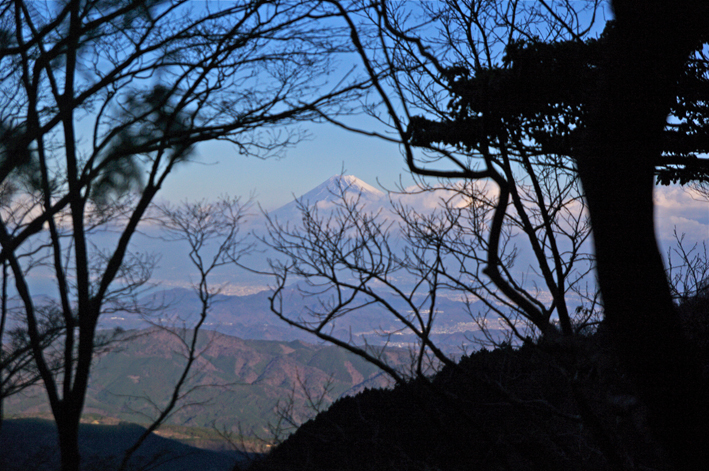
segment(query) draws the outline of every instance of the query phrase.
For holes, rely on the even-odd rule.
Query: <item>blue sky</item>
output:
[[[403,186],[410,186],[414,182],[406,169],[404,160],[397,146],[379,139],[355,134],[330,124],[313,124],[304,123],[303,127],[311,132],[313,138],[289,149],[286,158],[263,160],[242,157],[230,143],[207,143],[199,147],[199,163],[180,168],[168,181],[158,197],[173,202],[188,199],[212,199],[224,194],[246,198],[252,193],[256,193],[256,200],[267,210],[275,209],[310,190],[332,176],[342,173],[352,174],[372,185],[379,188],[378,182],[388,189],[395,189],[401,177]],[[364,116],[346,117],[347,124],[369,131],[384,132],[382,123]],[[362,74],[362,63],[357,55],[343,54],[338,57],[340,72],[350,71],[353,66]],[[608,18],[612,17],[607,4],[601,4],[602,12],[597,18],[596,28],[599,33]],[[344,77],[336,71],[327,81],[332,85]],[[583,10],[581,17],[583,21],[590,21],[589,12]],[[341,25],[338,21],[332,25]]]
[[[174,202],[202,199],[213,200],[222,195],[240,196],[246,200],[252,193],[265,210],[273,210],[291,201],[294,195],[301,196],[330,177],[342,173],[351,174],[378,188],[395,189],[399,182],[408,187],[413,183],[398,146],[379,139],[360,135],[326,124],[312,124],[307,127],[313,137],[289,149],[285,158],[264,160],[240,155],[230,143],[207,143],[198,148],[197,162],[181,166],[168,180],[158,198]],[[703,201],[681,187],[657,187],[655,197],[658,234],[661,239],[669,239],[675,226],[696,241],[709,240],[709,202]],[[358,121],[367,129],[367,121],[362,119]]]
[[[198,148],[197,162],[179,168],[169,180],[160,194],[161,198],[176,202],[186,199],[213,199],[224,194],[246,198],[252,193],[256,193],[256,200],[267,210],[275,209],[310,190],[332,176],[342,173],[352,174],[377,187],[377,180],[388,189],[395,189],[400,177],[406,186],[412,185],[412,179],[405,167],[405,162],[397,146],[379,139],[360,135],[341,129],[329,124],[313,124],[306,127],[312,135],[312,139],[300,143],[294,148],[289,149],[285,158],[264,160],[239,155],[233,146],[227,143],[207,143]]]
[[[301,196],[329,178],[342,172],[356,176],[375,187],[379,187],[378,182],[389,189],[395,189],[400,179],[405,187],[413,183],[397,146],[378,139],[359,135],[328,125],[311,125],[312,138],[289,150],[286,158],[265,160],[240,156],[231,145],[221,143],[204,145],[200,149],[198,162],[179,168],[159,197],[175,202],[186,199],[214,199],[224,194],[246,198],[252,193],[256,193],[256,199],[265,210],[273,210],[291,201],[294,195]],[[663,255],[674,244],[673,231],[686,234],[689,247],[709,239],[709,202],[679,186],[657,188],[655,197],[657,229]],[[172,248],[161,263],[162,269],[158,279],[172,271],[184,274],[190,267],[175,259],[176,255]],[[230,281],[234,289],[245,282],[241,275],[229,270],[229,274],[219,281]]]
[[[293,195],[300,196],[322,183],[330,177],[342,173],[351,174],[376,187],[380,187],[379,183],[388,189],[395,189],[400,180],[405,187],[414,183],[397,146],[375,138],[359,135],[325,124],[309,125],[313,137],[289,150],[285,158],[264,160],[240,156],[230,144],[216,143],[202,145],[193,163],[182,166],[168,179],[164,188],[158,195],[158,199],[175,203],[186,200],[214,200],[221,195],[240,196],[245,199],[253,192],[264,210],[273,210],[292,201]],[[663,254],[673,245],[673,230],[686,234],[688,246],[709,240],[709,203],[679,186],[657,188],[655,199],[657,228]],[[190,286],[190,265],[187,259],[187,249],[171,244],[167,246],[161,241],[138,238],[134,250],[159,252],[163,256],[154,279],[165,288]],[[256,280],[231,267],[220,271],[214,281],[218,284],[226,282],[231,285],[224,292],[235,294],[251,292],[250,287],[266,287],[270,279]],[[50,294],[54,291],[41,276],[37,278],[39,292]]]
[[[208,143],[200,145],[194,162],[177,168],[158,195],[158,200],[174,202],[203,199],[213,200],[222,195],[240,196],[245,199],[252,194],[264,210],[272,210],[290,202],[294,196],[300,196],[334,175],[344,173],[354,175],[377,188],[395,189],[400,182],[405,188],[413,183],[398,146],[376,138],[359,135],[328,124],[311,124],[304,123],[303,127],[311,132],[311,138],[288,150],[286,158],[262,160],[252,157],[243,157],[230,143]],[[670,241],[675,225],[680,233],[687,233],[689,240],[699,242],[709,239],[709,202],[697,201],[679,188],[659,188],[656,197],[658,234],[663,241]],[[382,131],[382,123],[363,117],[355,117],[348,122],[367,130]],[[167,267],[171,264],[165,259],[163,265]]]

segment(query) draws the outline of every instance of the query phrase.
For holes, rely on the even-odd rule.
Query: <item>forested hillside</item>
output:
[[[323,407],[341,396],[353,394],[367,387],[374,388],[387,386],[390,382],[375,366],[334,346],[307,344],[301,341],[282,342],[261,340],[245,340],[206,330],[199,335],[198,349],[201,353],[194,367],[186,389],[189,393],[180,404],[168,423],[207,428],[215,427],[233,432],[254,432],[269,441],[269,424],[275,424],[278,418],[275,410],[279,401],[294,400],[294,415],[305,418],[309,413],[306,394],[323,395]],[[125,332],[108,353],[98,358],[91,377],[84,415],[105,422],[105,418],[115,418],[129,422],[146,423],[158,412],[156,408],[166,403],[185,363],[183,345],[173,331],[153,330]],[[49,409],[40,386],[7,399],[6,414],[27,416],[48,415]],[[392,349],[387,355],[395,363],[401,365],[408,359],[407,351]]]

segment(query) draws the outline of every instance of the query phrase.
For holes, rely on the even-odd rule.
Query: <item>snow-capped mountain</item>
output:
[[[289,226],[291,230],[297,227],[302,227],[303,217],[297,202],[310,207],[316,206],[320,217],[327,218],[339,205],[343,194],[347,201],[358,199],[365,212],[372,214],[379,213],[379,222],[391,224],[390,236],[396,239],[398,226],[395,224],[397,216],[392,207],[391,201],[422,213],[429,213],[439,207],[443,199],[450,200],[451,195],[445,191],[422,192],[412,187],[409,194],[386,193],[352,175],[336,175],[296,199],[268,213],[268,218],[282,226]],[[240,261],[254,271],[227,269],[214,274],[212,281],[215,285],[224,284],[225,293],[234,294],[242,294],[253,293],[268,286],[273,279],[255,272],[269,272],[269,259],[279,259],[280,255],[257,240],[268,239],[269,227],[265,215],[253,214],[252,219],[242,225],[240,232],[247,237],[248,242],[255,243],[254,250],[250,250]],[[162,255],[160,266],[155,270],[155,277],[166,287],[189,287],[194,279],[189,277],[196,275],[187,255],[190,249],[184,245],[174,244],[167,246],[156,237],[141,239],[141,247]]]
[[[389,204],[385,193],[352,175],[335,175],[295,200],[269,213],[269,217],[274,218],[280,222],[297,221],[301,219],[299,204],[316,207],[321,214],[325,215],[337,207],[343,196],[349,201],[358,198],[360,203],[367,209],[375,210]]]
[[[307,202],[332,201],[337,200],[342,193],[348,195],[359,195],[367,201],[377,201],[385,196],[385,193],[352,175],[337,175],[331,177],[320,185],[308,192],[299,199]]]

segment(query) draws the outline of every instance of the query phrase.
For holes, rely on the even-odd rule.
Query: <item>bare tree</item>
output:
[[[131,240],[152,201],[174,168],[188,162],[197,143],[218,138],[233,143],[239,152],[263,156],[275,154],[300,139],[301,131],[283,126],[317,116],[316,107],[342,111],[343,100],[360,89],[359,84],[326,82],[336,38],[320,27],[323,18],[318,1],[228,2],[70,0],[44,3],[0,1],[0,62],[3,71],[0,88],[0,181],[16,183],[15,201],[30,201],[31,207],[20,222],[4,217],[0,220],[0,262],[8,264],[21,302],[33,358],[44,385],[58,427],[62,470],[79,470],[78,429],[97,339],[96,334],[107,299],[135,294],[149,278],[152,259],[131,255]],[[61,374],[56,373],[43,347],[39,315],[27,258],[37,247],[43,247],[42,260],[54,279],[64,331],[61,341]],[[97,242],[97,236],[114,235],[109,241]]]
[[[209,278],[213,271],[225,265],[233,265],[250,247],[240,235],[240,227],[247,214],[249,204],[241,204],[239,198],[224,198],[214,203],[203,201],[192,203],[185,203],[179,207],[164,205],[157,207],[156,221],[161,227],[164,240],[174,242],[188,242],[190,261],[197,271],[197,278],[194,282],[194,288],[199,298],[201,307],[196,321],[189,329],[185,326],[166,325],[160,322],[154,326],[175,336],[183,347],[185,360],[183,368],[166,404],[157,405],[149,398],[143,398],[153,405],[155,416],[149,417],[151,423],[131,447],[126,450],[118,470],[126,470],[133,455],[148,437],[164,423],[177,410],[184,406],[189,396],[204,385],[194,385],[191,381],[194,375],[193,366],[203,352],[209,348],[209,342],[204,346],[198,348],[198,339],[204,336],[200,332],[206,320],[214,297],[220,293],[220,287],[210,286]]]
[[[10,298],[8,289],[13,280],[7,260],[2,263],[2,283],[0,305],[0,427],[1,429],[3,408],[5,398],[22,391],[40,381],[41,379],[32,357],[32,347],[22,320],[21,310]],[[18,190],[15,184],[7,182],[1,185],[0,196],[0,210],[4,219],[12,222],[13,226],[20,227],[34,207],[31,199],[19,202],[13,200]],[[45,350],[64,332],[56,307],[49,303],[38,306],[40,346]],[[46,257],[42,255],[44,245],[40,244],[20,256],[24,262],[26,274],[44,263]],[[53,368],[60,366],[55,358],[51,362]]]
[[[522,218],[540,218],[539,198],[526,199],[531,188],[519,187],[525,198],[524,215],[509,212],[503,220],[496,268],[506,284],[536,310],[529,310],[524,303],[515,304],[484,270],[489,262],[489,239],[497,209],[497,198],[483,187],[469,182],[458,187],[426,188],[421,191],[438,191],[441,205],[434,213],[419,213],[399,203],[388,213],[383,210],[373,213],[345,185],[339,188],[337,208],[330,214],[319,214],[318,207],[301,204],[302,225],[290,226],[271,219],[268,245],[283,256],[271,262],[277,285],[271,300],[272,311],[285,322],[358,355],[381,368],[403,387],[414,378],[417,386],[430,389],[434,396],[460,409],[462,416],[476,431],[481,425],[463,412],[468,397],[452,393],[431,376],[444,365],[448,375],[458,374],[466,384],[492,395],[495,404],[506,404],[525,415],[532,412],[583,425],[578,438],[618,469],[632,468],[632,456],[599,416],[606,413],[587,394],[595,385],[589,386],[586,370],[595,360],[584,358],[588,350],[587,333],[592,332],[601,314],[594,294],[583,300],[585,279],[592,266],[582,244],[589,232],[574,186],[552,185],[569,192],[562,195],[544,194],[545,210],[557,215],[551,234],[535,230],[532,237],[523,231]],[[535,349],[566,382],[559,388],[573,390],[572,408],[560,408],[533,391],[512,392],[505,378],[486,376],[458,364],[460,352],[438,342],[437,332],[447,319],[440,306],[446,297],[466,302],[471,321],[487,334],[496,327],[507,329],[509,343],[501,351],[508,351],[511,343]],[[528,270],[514,269],[520,251],[553,238],[566,247],[556,255],[550,250]],[[412,339],[410,369],[395,368],[387,360],[387,349],[401,333]],[[369,316],[375,308],[381,324],[370,326],[375,334],[365,337],[342,334],[355,316]],[[553,296],[543,283],[542,269],[553,271],[556,265],[564,268],[559,277],[565,288],[562,296]],[[556,309],[559,302],[572,308],[571,297],[577,297],[577,309],[569,309],[570,333],[563,332]],[[293,305],[293,297],[305,298],[302,310]],[[475,338],[468,338],[468,349],[479,346]],[[560,442],[551,430],[540,433]],[[499,347],[502,340],[489,337]]]
[[[680,469],[703,466],[708,458],[703,444],[709,435],[709,407],[703,399],[708,385],[695,347],[688,342],[673,301],[654,230],[652,189],[656,176],[662,182],[706,179],[707,167],[704,121],[707,111],[703,85],[706,81],[707,6],[693,1],[671,2],[657,0],[641,6],[622,0],[610,2],[614,19],[602,36],[594,37],[593,25],[597,16],[599,2],[473,2],[452,0],[413,7],[383,0],[371,3],[366,10],[349,11],[343,3],[333,2],[351,29],[352,40],[377,91],[375,104],[381,103],[382,121],[392,126],[395,140],[401,143],[409,169],[417,175],[491,180],[500,190],[499,209],[509,206],[509,175],[496,157],[514,149],[515,133],[529,155],[567,156],[578,173],[592,224],[598,277],[607,322],[620,356],[650,412],[652,428]]]
[[[34,362],[30,341],[28,337],[27,330],[17,326],[10,328],[6,328],[7,317],[14,317],[18,314],[17,309],[9,309],[4,305],[3,312],[3,321],[0,327],[0,333],[2,338],[0,354],[0,414],[4,412],[4,400],[9,397],[39,383],[41,379]],[[64,329],[57,309],[52,304],[38,307],[40,347],[47,352],[59,338],[63,335]],[[54,372],[58,373],[62,366],[56,354],[49,363]],[[2,419],[0,415],[0,433],[2,429]]]
[[[650,412],[651,427],[679,469],[698,469],[706,464],[705,442],[709,433],[709,408],[703,399],[708,385],[696,350],[683,331],[655,238],[652,192],[655,177],[662,183],[707,178],[704,137],[707,23],[709,8],[690,1],[674,3],[659,0],[642,6],[625,1],[611,1],[615,18],[603,35],[598,35],[599,2],[478,2],[454,0],[413,5],[380,0],[352,10],[345,2],[330,2],[349,27],[352,40],[375,91],[368,108],[392,133],[374,132],[331,119],[346,128],[400,143],[409,169],[418,176],[488,181],[495,187],[497,198],[483,263],[485,273],[508,301],[541,322],[545,312],[506,281],[499,266],[502,221],[522,205],[518,185],[520,169],[528,175],[531,188],[539,169],[550,165],[576,174],[583,186],[583,197],[592,222],[598,277],[606,319],[619,355]],[[565,292],[563,263],[551,262],[552,271],[540,273],[553,295]],[[524,231],[553,228],[553,218],[541,208],[539,225],[530,224]],[[562,252],[541,232],[537,232],[537,251]],[[561,333],[569,336],[574,331],[561,306],[559,313]]]
[[[676,244],[668,249],[667,254],[668,266],[667,271],[673,298],[677,303],[682,303],[694,298],[704,295],[703,290],[706,290],[709,279],[709,258],[706,241],[694,244],[690,247],[686,244],[684,235],[679,235],[675,229],[674,236]]]
[[[297,371],[296,381],[287,397],[279,399],[274,409],[276,417],[274,422],[268,424],[268,438],[262,440],[265,449],[271,446],[280,444],[299,428],[304,423],[314,418],[328,406],[332,401],[331,395],[333,387],[333,376],[328,377],[322,386],[315,390]]]
[[[435,192],[440,195],[440,208],[432,213],[417,212],[400,201],[389,209],[371,213],[343,182],[337,191],[337,208],[332,214],[319,214],[318,209],[301,203],[302,226],[290,226],[271,219],[267,244],[285,258],[271,262],[277,281],[272,303],[272,310],[288,323],[363,356],[383,369],[399,382],[405,381],[410,374],[390,368],[380,350],[362,343],[362,339],[344,338],[333,333],[346,326],[349,318],[378,306],[397,323],[398,329],[381,329],[384,345],[397,333],[412,334],[416,341],[412,373],[418,377],[425,377],[433,364],[455,365],[455,356],[435,342],[435,333],[444,316],[438,312],[440,299],[451,298],[466,302],[471,319],[484,333],[494,326],[509,329],[510,334],[522,342],[558,332],[571,337],[588,327],[589,318],[598,315],[592,296],[586,297],[585,287],[592,266],[589,254],[584,251],[589,229],[573,175],[561,175],[559,169],[548,167],[549,174],[542,176],[536,173],[527,176],[536,185],[524,185],[521,179],[516,180],[514,189],[519,205],[499,220],[498,197],[486,188],[471,182],[440,187],[422,186],[420,192]],[[290,282],[296,282],[300,294],[309,299],[306,310],[299,312],[290,307],[283,294]],[[534,263],[529,268],[514,266],[520,251],[527,251]],[[576,296],[578,309],[569,306],[570,296]],[[544,214],[552,216],[544,223]],[[479,311],[478,300],[485,308]]]
[[[323,113],[324,118],[345,128],[400,143],[410,169],[417,175],[461,180],[452,184],[419,182],[424,192],[443,186],[466,201],[464,210],[450,205],[442,207],[439,214],[425,217],[399,206],[409,249],[404,257],[395,256],[388,243],[388,234],[356,205],[343,201],[339,222],[313,218],[305,207],[304,233],[291,233],[274,225],[275,245],[293,260],[277,268],[280,273],[304,276],[317,270],[300,272],[296,260],[328,260],[335,265],[350,256],[354,259],[343,263],[343,270],[367,270],[368,276],[358,273],[348,295],[336,295],[332,306],[349,309],[350,296],[363,295],[362,285],[375,281],[386,285],[390,271],[408,271],[422,282],[416,288],[427,303],[428,316],[420,316],[414,330],[424,340],[435,315],[436,291],[448,291],[482,301],[514,331],[524,321],[538,334],[572,336],[575,330],[574,315],[597,316],[594,290],[581,287],[592,265],[585,244],[589,234],[584,202],[571,158],[548,152],[535,144],[530,134],[533,124],[500,120],[493,130],[487,118],[465,117],[466,106],[451,99],[458,87],[465,87],[464,74],[486,76],[504,68],[506,44],[534,37],[547,41],[586,37],[594,24],[597,4],[585,4],[586,17],[567,3],[551,19],[543,2],[442,2],[407,5],[382,1],[356,7],[329,1],[350,30],[352,41],[375,92],[368,111],[393,132],[388,134],[353,128]],[[512,269],[516,254],[509,238],[514,234],[522,237],[533,260],[530,273]],[[454,118],[469,119],[469,140],[450,133]],[[575,290],[592,309],[573,312],[566,297]],[[343,282],[334,266],[317,268],[335,284]],[[322,246],[310,247],[310,256],[293,254],[307,245],[306,239],[319,239]],[[414,292],[400,293],[413,313],[425,305],[413,306]],[[479,96],[497,97],[481,82]],[[321,318],[333,320],[338,316],[327,317],[331,304],[326,304]],[[486,191],[480,191],[477,181],[487,181]],[[549,294],[548,304],[539,300],[541,293]],[[523,339],[530,333],[520,329],[516,334]],[[286,234],[295,240],[280,240]]]

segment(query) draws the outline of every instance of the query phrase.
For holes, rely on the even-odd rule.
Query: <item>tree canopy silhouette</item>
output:
[[[709,438],[709,407],[703,399],[708,385],[696,351],[682,330],[657,243],[653,215],[653,184],[705,180],[708,170],[706,124],[707,56],[709,8],[704,2],[655,0],[641,4],[623,0],[610,1],[614,18],[601,36],[593,37],[600,15],[600,2],[471,2],[455,0],[410,6],[379,0],[360,10],[348,10],[343,2],[333,2],[351,31],[352,41],[373,84],[376,96],[367,108],[393,133],[361,132],[400,142],[409,170],[418,176],[491,181],[500,189],[498,208],[500,221],[511,205],[514,177],[507,164],[563,167],[578,173],[592,227],[597,276],[607,322],[620,358],[650,412],[650,426],[680,469],[693,469],[708,460],[704,444]]]
[[[286,125],[317,117],[315,106],[337,112],[361,84],[327,81],[338,39],[322,30],[319,2],[281,1],[192,2],[181,0],[70,0],[43,2],[1,0],[0,13],[0,183],[14,191],[4,196],[0,210],[0,262],[9,266],[9,274],[23,306],[23,319],[36,368],[44,385],[58,429],[63,471],[79,470],[78,430],[93,357],[101,342],[96,330],[108,303],[135,295],[149,278],[156,258],[132,251],[131,240],[151,203],[174,168],[191,160],[196,144],[209,140],[230,141],[239,153],[264,156],[278,154],[304,136],[300,128]],[[48,350],[41,331],[41,312],[31,275],[48,273],[58,298],[56,308],[64,333]],[[62,368],[53,367],[58,358]]]
[[[450,93],[449,107],[442,120],[415,115],[408,124],[407,132],[410,145],[428,148],[436,144],[453,145],[472,153],[491,143],[513,135],[524,140],[530,152],[540,155],[578,158],[587,133],[594,93],[602,78],[601,68],[603,57],[616,23],[609,21],[600,37],[581,41],[572,39],[556,42],[546,42],[537,38],[516,40],[506,45],[502,62],[497,66],[477,72],[465,66],[449,66],[441,74]],[[654,162],[658,183],[665,184],[709,180],[709,160],[700,157],[709,150],[709,128],[706,121],[709,111],[705,98],[709,87],[709,65],[704,51],[700,50],[688,59],[677,81],[677,94],[669,109],[668,123],[662,133],[662,153]]]

